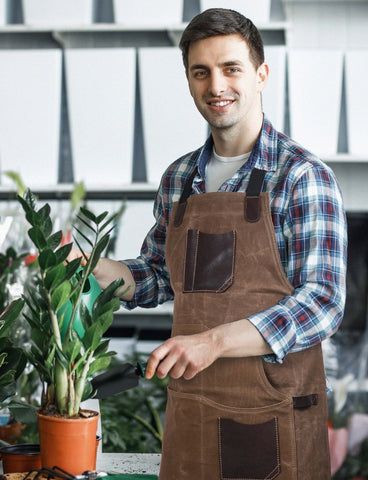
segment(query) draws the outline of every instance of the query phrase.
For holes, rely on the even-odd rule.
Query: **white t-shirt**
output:
[[[213,148],[212,154],[206,166],[206,177],[205,182],[206,192],[213,192],[218,191],[219,187],[227,180],[231,178],[237,171],[248,159],[251,153],[252,152],[233,157],[223,157],[218,155]]]

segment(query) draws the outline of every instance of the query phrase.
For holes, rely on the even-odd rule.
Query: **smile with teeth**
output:
[[[223,101],[209,102],[211,106],[220,107],[222,107],[228,105],[232,103],[232,100],[227,100],[225,101],[225,100]]]

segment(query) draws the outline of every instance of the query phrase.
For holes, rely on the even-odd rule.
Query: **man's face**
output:
[[[195,42],[190,46],[188,54],[188,68],[187,75],[190,92],[199,111],[208,122],[212,129],[231,129],[237,126],[246,126],[247,122],[251,122],[261,111],[261,92],[267,80],[268,68],[264,63],[256,70],[250,59],[248,46],[240,34],[232,34],[224,36],[217,36]]]

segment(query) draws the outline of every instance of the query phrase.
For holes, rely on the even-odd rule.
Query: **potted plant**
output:
[[[21,302],[11,303],[13,297],[12,293],[13,284],[18,284],[16,277],[26,255],[18,255],[13,247],[9,246],[4,253],[0,253],[0,312],[3,312],[1,319],[0,342],[0,440],[7,442],[14,443],[15,437],[19,436],[23,426],[15,420],[8,408],[9,400],[15,393],[16,380],[25,368],[25,356],[20,354],[21,350],[16,347],[11,335],[11,331],[20,316],[21,307]]]
[[[11,326],[21,313],[24,301],[21,298],[12,302],[3,312],[0,316],[0,410],[8,409],[9,399],[16,393],[16,380],[23,371],[26,364],[26,358],[21,349],[14,346],[8,335]],[[9,434],[7,440],[8,440],[12,434]]]
[[[9,331],[14,323],[20,315],[23,307],[24,301],[20,298],[10,303],[0,316],[0,409],[6,409],[10,408],[10,402],[16,392],[16,381],[23,372],[26,365],[26,357],[22,349],[15,346],[9,338]],[[40,467],[40,461],[39,446],[34,444],[11,445],[7,442],[12,441],[14,436],[20,435],[21,424],[14,421],[10,421],[4,426],[6,434],[0,442],[0,454],[2,461],[4,473],[8,473],[29,470],[32,468]]]
[[[108,217],[107,211],[97,216],[85,208],[81,208],[78,218],[88,234],[78,228],[76,242],[84,257],[83,266],[80,258],[67,261],[73,244],[62,244],[62,231],[53,232],[53,224],[50,214],[50,205],[46,204],[38,209],[34,195],[28,189],[23,197],[18,196],[30,226],[28,234],[38,252],[38,268],[31,288],[25,289],[24,298],[27,308],[24,315],[31,328],[31,347],[27,354],[28,359],[38,372],[42,385],[40,408],[37,413],[42,463],[44,467],[59,467],[75,475],[95,468],[96,454],[96,436],[98,413],[81,409],[81,402],[93,395],[90,380],[95,373],[106,368],[109,364],[113,353],[108,351],[108,341],[103,336],[113,321],[113,313],[120,308],[120,301],[116,294],[124,284],[122,278],[113,282],[97,296],[91,309],[83,300],[83,294],[88,290],[93,271],[102,253],[108,244],[114,215]],[[80,245],[82,238],[87,244],[91,253],[87,256]],[[77,320],[82,327],[82,331],[73,327]],[[67,428],[66,437],[62,437],[64,428]],[[56,440],[58,444],[52,444],[52,440]]]

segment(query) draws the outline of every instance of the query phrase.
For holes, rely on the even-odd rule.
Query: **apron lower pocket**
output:
[[[238,479],[242,478],[257,479],[275,479],[280,473],[280,451],[278,427],[278,418],[274,417],[266,422],[255,424],[247,424],[239,423],[228,418],[219,418],[219,440],[221,479]]]
[[[224,480],[228,479],[249,480],[296,480],[296,447],[292,398],[265,407],[243,408],[231,407],[217,403],[201,395],[178,392],[169,388],[165,425],[162,462],[160,480],[172,480],[175,476],[175,471],[181,473],[180,480]]]

